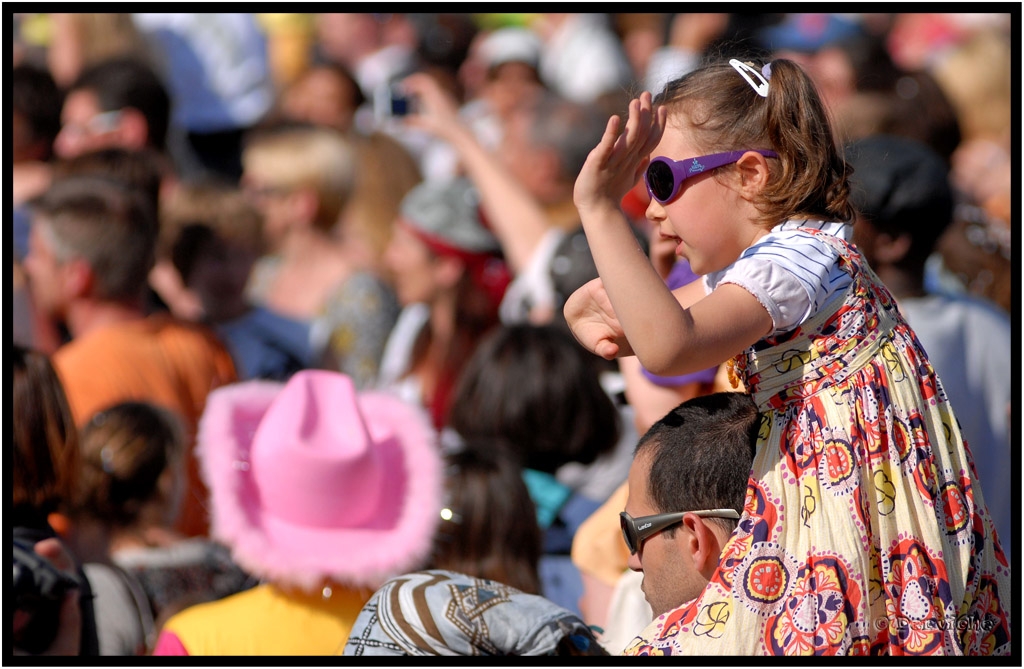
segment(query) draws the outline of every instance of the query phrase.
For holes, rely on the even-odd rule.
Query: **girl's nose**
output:
[[[665,219],[665,209],[658,201],[651,197],[649,204],[645,210],[645,217],[657,226]]]

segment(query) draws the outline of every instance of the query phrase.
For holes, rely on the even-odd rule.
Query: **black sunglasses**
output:
[[[644,541],[654,535],[667,529],[672,526],[681,522],[687,513],[691,513],[703,518],[719,518],[737,520],[741,517],[738,512],[733,509],[722,508],[718,509],[678,512],[658,514],[634,518],[624,511],[620,513],[620,523],[624,539],[631,555],[637,553]]]
[[[739,150],[713,154],[677,161],[661,156],[652,159],[644,174],[645,181],[649,194],[661,204],[666,204],[676,197],[683,182],[687,179],[738,161],[748,150]],[[772,150],[749,149],[771,159],[779,156]]]

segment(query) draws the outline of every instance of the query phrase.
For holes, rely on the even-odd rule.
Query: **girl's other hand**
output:
[[[620,131],[621,120],[617,115],[610,118],[603,136],[597,147],[591,151],[576,181],[574,191],[574,202],[582,216],[586,210],[598,208],[611,208],[617,210],[623,197],[638,181],[646,168],[650,154],[660,140],[665,124],[666,112],[664,108],[653,110],[651,94],[645,91],[640,97],[631,101],[624,131]]]
[[[565,318],[574,336],[587,350],[608,360],[618,357],[633,355],[632,349],[616,316],[601,279],[597,278],[588,282],[575,291],[566,302],[564,309]]]

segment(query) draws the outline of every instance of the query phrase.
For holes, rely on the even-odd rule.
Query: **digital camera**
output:
[[[374,112],[379,122],[383,122],[393,118],[399,118],[407,115],[413,111],[413,100],[395,83],[381,85],[375,92],[373,104]]]
[[[58,569],[48,560],[34,552],[34,541],[27,538],[19,538],[16,532],[13,542],[13,581],[12,588],[15,611],[20,611],[29,616],[28,622],[15,631],[13,639],[15,648],[34,654],[43,653],[53,642],[58,629],[61,604],[68,590],[81,586],[78,576]]]

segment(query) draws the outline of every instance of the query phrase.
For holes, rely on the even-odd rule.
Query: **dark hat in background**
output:
[[[559,310],[573,292],[589,281],[599,276],[583,227],[579,227],[563,236],[557,245],[549,265],[549,273]],[[648,241],[635,227],[631,226],[633,232],[645,253],[648,253]]]
[[[846,148],[846,160],[854,169],[851,179],[851,200],[860,215],[879,230],[892,234],[910,234],[916,243],[933,244],[952,221],[954,199],[946,164],[936,152],[924,143],[905,137],[890,135],[874,135],[851,143]]]
[[[764,28],[757,33],[757,40],[764,48],[775,51],[780,50],[788,50],[809,53],[813,53],[825,47],[843,40],[862,35],[864,31],[858,23],[841,15],[828,13],[793,13],[787,15],[780,23]]]
[[[584,284],[598,276],[596,266],[592,256],[586,236],[582,228],[567,233],[558,244],[550,262],[549,271],[559,307],[563,304],[574,291]]]
[[[487,227],[482,217],[478,192],[469,180],[460,178],[451,181],[439,182],[427,181],[416,186],[403,198],[400,209],[401,218],[421,236],[464,254],[499,253],[501,249],[499,241]]]

